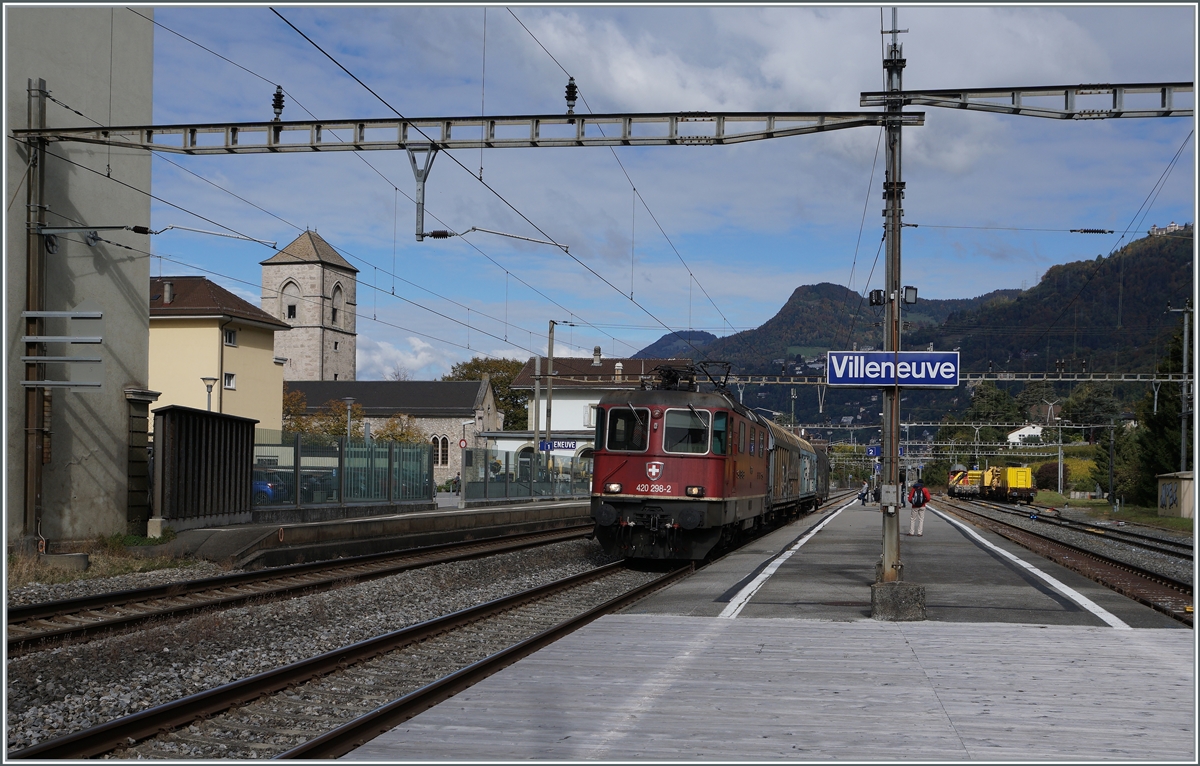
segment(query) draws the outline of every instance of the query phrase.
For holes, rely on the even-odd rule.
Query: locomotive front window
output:
[[[607,417],[608,423],[605,444],[607,451],[618,451],[645,452],[648,445],[647,433],[650,421],[650,410],[642,408],[631,409],[614,407],[608,410]]]
[[[728,417],[728,413],[722,412],[714,413],[712,450],[713,454],[722,455],[726,454],[727,425]]]
[[[705,410],[690,409],[684,410],[667,410],[665,414],[664,447],[665,452],[701,454],[708,452],[709,421],[712,414]]]

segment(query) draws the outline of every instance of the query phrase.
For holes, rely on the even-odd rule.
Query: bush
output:
[[[1058,462],[1049,462],[1041,465],[1037,470],[1035,475],[1036,487],[1049,490],[1057,490],[1058,484]],[[1063,467],[1063,483],[1064,489],[1070,487],[1070,466],[1064,462]]]

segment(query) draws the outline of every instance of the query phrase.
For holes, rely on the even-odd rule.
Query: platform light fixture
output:
[[[211,412],[211,393],[214,386],[218,379],[217,377],[211,376],[205,376],[200,378],[206,387],[207,393],[207,411]]]
[[[917,303],[918,297],[918,289],[914,286],[903,286],[903,302],[910,305]]]

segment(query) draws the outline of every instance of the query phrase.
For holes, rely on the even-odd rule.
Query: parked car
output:
[[[293,501],[292,485],[294,480],[292,472],[287,470],[261,469],[254,469],[252,476],[252,505],[256,506],[277,503],[287,503]]]

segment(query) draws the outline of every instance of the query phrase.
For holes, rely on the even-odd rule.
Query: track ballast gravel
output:
[[[8,660],[6,720],[10,752],[229,682],[587,570],[611,561],[594,541],[579,540],[472,560],[438,565],[294,599],[207,613],[130,633],[24,655]]]

